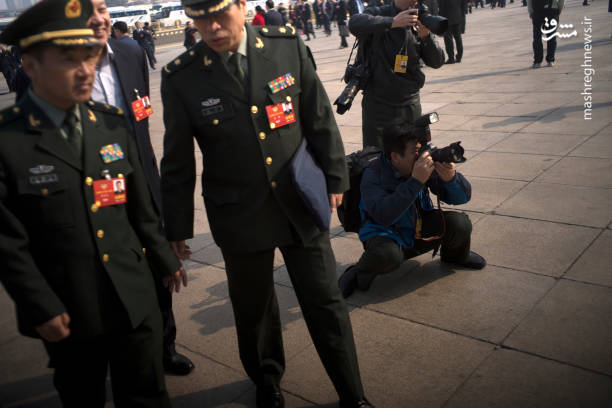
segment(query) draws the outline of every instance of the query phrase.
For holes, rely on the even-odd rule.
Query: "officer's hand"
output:
[[[416,9],[408,9],[399,13],[393,18],[392,27],[393,28],[410,26],[414,26],[418,20],[418,14],[417,16],[418,10]]]
[[[35,327],[35,329],[41,337],[45,340],[49,342],[57,342],[64,339],[70,335],[70,331],[69,327],[70,319],[69,315],[67,313],[63,313],[60,315],[56,316],[48,321],[40,325]]]
[[[428,151],[421,156],[417,160],[414,165],[412,173],[412,177],[418,180],[422,183],[425,184],[431,175],[434,169],[434,163]]]
[[[416,27],[418,34],[419,38],[423,39],[430,35],[430,30],[424,25],[419,21],[417,19]]]
[[[342,204],[343,194],[328,194],[329,198],[330,208],[332,212]]]
[[[450,182],[455,176],[455,167],[454,163],[444,163],[434,162],[435,169],[437,173],[444,182]]]
[[[178,271],[171,275],[163,277],[163,285],[167,288],[171,294],[173,291],[180,292],[181,281],[184,287],[188,285],[187,276],[185,269],[181,266]]]
[[[186,244],[184,240],[180,241],[171,241],[170,244],[176,255],[179,259],[184,260],[189,259],[190,256],[192,252],[190,251],[190,247]]]

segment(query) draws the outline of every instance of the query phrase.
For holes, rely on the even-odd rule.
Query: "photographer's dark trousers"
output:
[[[357,268],[357,283],[360,290],[368,290],[372,282],[377,275],[388,273],[396,269],[406,260],[430,251],[440,246],[440,254],[442,262],[459,263],[466,261],[470,253],[470,246],[472,225],[468,216],[464,213],[449,211],[443,211],[446,225],[446,232],[441,239],[427,242],[419,239],[415,239],[413,248],[404,249],[397,242],[390,238],[382,236],[373,237],[364,243],[365,250],[355,268]]]
[[[371,98],[367,94],[363,96],[362,103],[362,135],[363,147],[372,146],[383,148],[382,139],[382,130],[395,120],[400,119],[408,123],[414,123],[417,118],[421,116],[420,94],[417,92],[411,96],[409,102],[403,105],[397,106],[385,104]]]
[[[463,53],[463,47],[461,33],[461,24],[454,24],[448,26],[448,28],[444,34],[444,42],[447,55],[449,60],[455,60],[460,63]],[[453,37],[456,44],[457,52],[456,57],[454,53],[454,48]]]
[[[363,393],[352,330],[347,308],[336,282],[336,262],[331,246],[328,231],[317,235],[309,244],[296,243],[279,247],[282,254],[308,329],[319,356],[341,400],[347,403],[353,403],[363,398]],[[285,369],[285,362],[282,337],[282,327],[273,277],[274,248],[257,252],[232,252],[222,249],[226,267],[228,287],[236,324],[240,357],[246,373],[257,386],[279,385]]]
[[[541,29],[545,23],[545,18],[548,18],[549,23],[554,18],[557,22],[557,26],[559,23],[559,9],[546,9],[544,10],[538,10],[534,11],[532,20],[533,28],[533,41],[534,63],[542,63],[543,59],[543,47],[542,42],[543,38]],[[557,36],[553,35],[556,31],[547,34],[547,38],[552,37],[547,42],[547,47],[546,62],[555,62],[555,54],[557,43]]]

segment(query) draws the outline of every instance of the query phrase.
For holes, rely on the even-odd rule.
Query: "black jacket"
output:
[[[425,76],[420,66],[421,58],[429,67],[438,68],[443,65],[445,55],[432,34],[423,40],[418,38],[416,31],[412,28],[391,28],[393,17],[400,12],[393,4],[384,6],[367,8],[364,13],[352,16],[349,21],[349,29],[365,47],[369,56],[369,63],[370,77],[363,95],[367,98],[373,98],[378,102],[396,106],[409,104],[413,100],[412,95],[417,93],[424,84]],[[397,73],[393,72],[396,56],[404,48],[408,56],[407,73]]]
[[[126,114],[137,145],[139,156],[156,209],[161,215],[161,192],[159,172],[155,155],[150,139],[148,118],[137,122],[130,105],[136,98],[134,89],[138,90],[140,97],[150,95],[149,84],[149,74],[144,52],[140,47],[111,38],[108,43],[115,54],[112,63],[118,76],[125,103],[128,108]],[[154,114],[161,114],[161,107],[154,108]]]
[[[439,0],[439,15],[447,18],[449,25],[463,24],[465,17],[466,0]]]
[[[264,16],[265,24],[271,26],[282,26],[283,24],[283,20],[282,16],[278,11],[274,9],[271,9],[266,12]]]

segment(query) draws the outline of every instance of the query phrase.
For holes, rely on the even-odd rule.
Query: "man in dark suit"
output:
[[[265,25],[272,26],[280,26],[284,25],[282,15],[278,11],[274,9],[274,0],[266,0],[266,9],[267,11],[264,16]]]
[[[184,43],[183,45],[188,49],[195,45],[196,41],[196,35],[197,31],[193,26],[191,21],[187,21],[184,31]]]
[[[195,172],[194,137],[204,156],[203,195],[212,234],[224,257],[230,296],[235,316],[240,355],[245,371],[257,386],[257,407],[282,407],[284,401],[279,387],[285,366],[279,311],[273,280],[273,266],[275,247],[281,251],[316,349],[339,395],[341,407],[370,407],[364,397],[348,311],[335,282],[335,263],[328,232],[319,229],[292,181],[289,163],[305,139],[327,182],[323,192],[331,208],[336,208],[348,186],[348,177],[342,142],[327,95],[315,71],[311,55],[293,27],[255,27],[245,24],[246,0],[192,0],[184,2],[186,13],[192,18],[203,40],[163,68],[161,85],[165,124],[164,151],[161,168],[165,223],[168,236],[179,257],[186,258],[185,240],[193,237]]]
[[[148,119],[137,120],[131,103],[138,99],[149,95],[149,75],[144,54],[141,48],[109,37],[110,29],[110,16],[104,0],[92,0],[94,10],[88,24],[94,31],[96,38],[105,46],[98,65],[92,96],[92,100],[121,108],[125,113],[134,136],[141,162],[156,209],[160,215],[162,203],[159,172],[149,133]],[[172,307],[171,293],[158,286],[158,294],[164,325],[164,367],[169,372],[180,375],[185,375],[192,371],[194,365],[188,358],[176,352],[175,348],[176,328]]]
[[[462,35],[462,27],[465,28],[465,11],[467,7],[467,3],[466,0],[439,0],[439,15],[448,18],[448,28],[444,34],[444,40],[447,57],[445,64],[461,63],[463,52]],[[456,44],[457,54],[454,53],[454,49],[453,39]]]
[[[23,335],[41,338],[49,356],[49,364],[54,370],[54,384],[65,407],[103,407],[105,403],[105,380],[109,364],[115,406],[170,407],[162,370],[162,324],[156,300],[154,277],[145,256],[155,260],[159,277],[170,290],[187,282],[185,272],[164,236],[159,218],[155,212],[140,163],[136,146],[120,109],[90,101],[94,73],[101,47],[86,23],[93,9],[89,0],[45,0],[28,9],[0,34],[0,42],[19,46],[23,52],[23,65],[32,85],[18,104],[0,112],[0,279],[15,302],[19,329]],[[114,184],[124,185],[120,192],[113,191]]]

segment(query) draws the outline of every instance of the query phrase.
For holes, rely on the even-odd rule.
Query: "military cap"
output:
[[[185,12],[188,17],[195,19],[209,17],[220,13],[228,9],[235,0],[182,0],[182,3],[185,8]]]
[[[87,26],[87,22],[92,13],[93,7],[90,0],[43,0],[28,9],[20,15],[0,33],[0,43],[15,45],[24,50],[34,45],[45,43],[66,47],[71,46],[84,46],[101,45],[95,37],[92,29]]]

